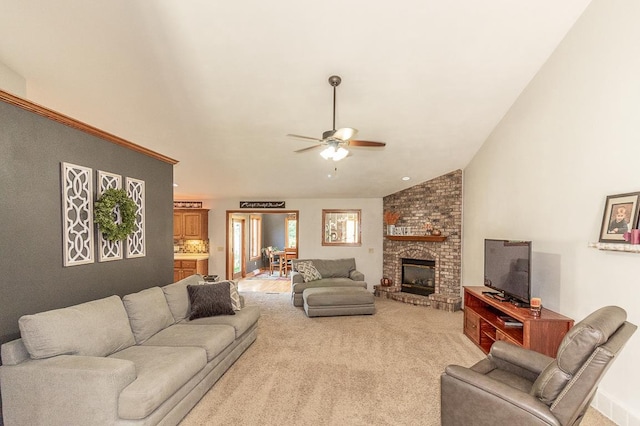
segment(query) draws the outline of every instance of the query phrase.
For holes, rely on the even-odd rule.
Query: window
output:
[[[360,220],[361,210],[322,210],[322,228],[323,235],[322,246],[361,246],[361,225]]]
[[[261,216],[251,215],[250,218],[250,260],[261,258],[262,236],[262,229]]]
[[[286,216],[285,221],[285,248],[296,248],[297,234],[297,213],[291,213]]]

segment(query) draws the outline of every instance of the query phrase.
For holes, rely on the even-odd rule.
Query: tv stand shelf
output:
[[[509,302],[502,302],[483,294],[487,287],[480,286],[476,287],[464,287],[464,334],[468,337],[486,353],[488,353],[493,343],[498,340],[506,341],[528,349],[533,350],[555,358],[561,340],[574,323],[572,319],[547,309],[543,307],[541,316],[537,318],[532,316],[529,309],[516,306]],[[512,317],[523,326],[508,326],[498,319],[502,314]]]

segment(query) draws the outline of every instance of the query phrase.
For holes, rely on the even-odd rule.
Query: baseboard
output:
[[[590,405],[619,426],[640,426],[640,419],[630,412],[624,407],[603,392],[598,390],[591,404]]]

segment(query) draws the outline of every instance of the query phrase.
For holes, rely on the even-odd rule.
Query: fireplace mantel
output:
[[[387,235],[386,238],[390,240],[399,241],[413,241],[434,242],[443,242],[447,240],[446,236],[418,235]]]

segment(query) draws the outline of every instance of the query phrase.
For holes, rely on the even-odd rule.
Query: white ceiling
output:
[[[175,167],[176,199],[235,198],[257,200],[304,198],[381,197],[465,166],[587,6],[590,0],[401,0],[392,2],[367,0],[277,1],[147,0],[0,0],[0,62],[27,79],[27,98],[180,161]],[[332,89],[327,80],[334,73],[343,78],[337,90],[337,127],[357,127],[361,139],[387,142],[385,149],[353,148],[350,156],[337,163],[320,158],[318,149],[300,154],[292,152],[311,144],[284,136],[289,133],[319,137],[332,127]],[[327,177],[337,167],[337,176]]]

